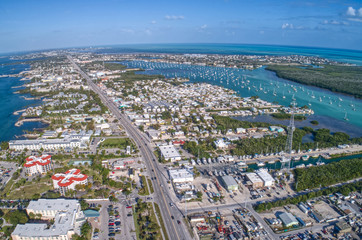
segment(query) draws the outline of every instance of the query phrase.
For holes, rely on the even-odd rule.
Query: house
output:
[[[225,148],[229,147],[228,146],[224,141],[223,139],[219,139],[215,141],[214,142],[214,143],[216,147],[217,148],[221,149]]]

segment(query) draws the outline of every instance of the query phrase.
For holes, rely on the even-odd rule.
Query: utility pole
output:
[[[289,154],[288,167],[287,166],[288,171],[290,170],[291,158],[292,150],[293,138],[293,134],[295,129],[294,118],[294,114],[296,103],[295,101],[292,101],[291,105],[291,116],[288,128],[287,129],[287,136],[286,149],[286,153]]]

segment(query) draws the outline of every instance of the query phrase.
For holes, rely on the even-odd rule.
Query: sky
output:
[[[362,50],[362,0],[243,0],[142,0],[38,0],[34,1],[24,0],[0,0],[0,53],[56,48],[125,44],[154,43],[234,43],[306,46]]]

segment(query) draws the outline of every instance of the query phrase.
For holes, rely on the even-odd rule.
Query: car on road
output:
[[[170,206],[173,207],[175,205],[171,202],[170,201]]]
[[[108,236],[111,237],[115,236],[115,233],[109,233]]]
[[[171,219],[174,219],[174,216],[171,216]]]
[[[181,224],[180,220],[177,220],[177,223],[180,224]]]
[[[131,206],[126,206],[127,209],[128,207],[128,209],[133,207]]]

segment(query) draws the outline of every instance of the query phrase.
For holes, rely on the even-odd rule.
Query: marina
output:
[[[126,61],[120,62],[130,68],[141,68],[146,70],[138,74],[161,74],[168,78],[189,78],[191,82],[205,82],[225,87],[236,91],[242,97],[257,96],[264,100],[271,102],[275,102],[288,107],[293,100],[297,103],[297,106],[306,106],[312,109],[317,116],[326,116],[335,119],[344,121],[359,128],[362,128],[362,123],[360,120],[362,117],[362,100],[349,96],[335,93],[319,88],[296,83],[279,78],[272,72],[266,71],[264,67],[253,70],[249,70],[233,68],[215,67],[201,66],[184,64],[141,61]]]

